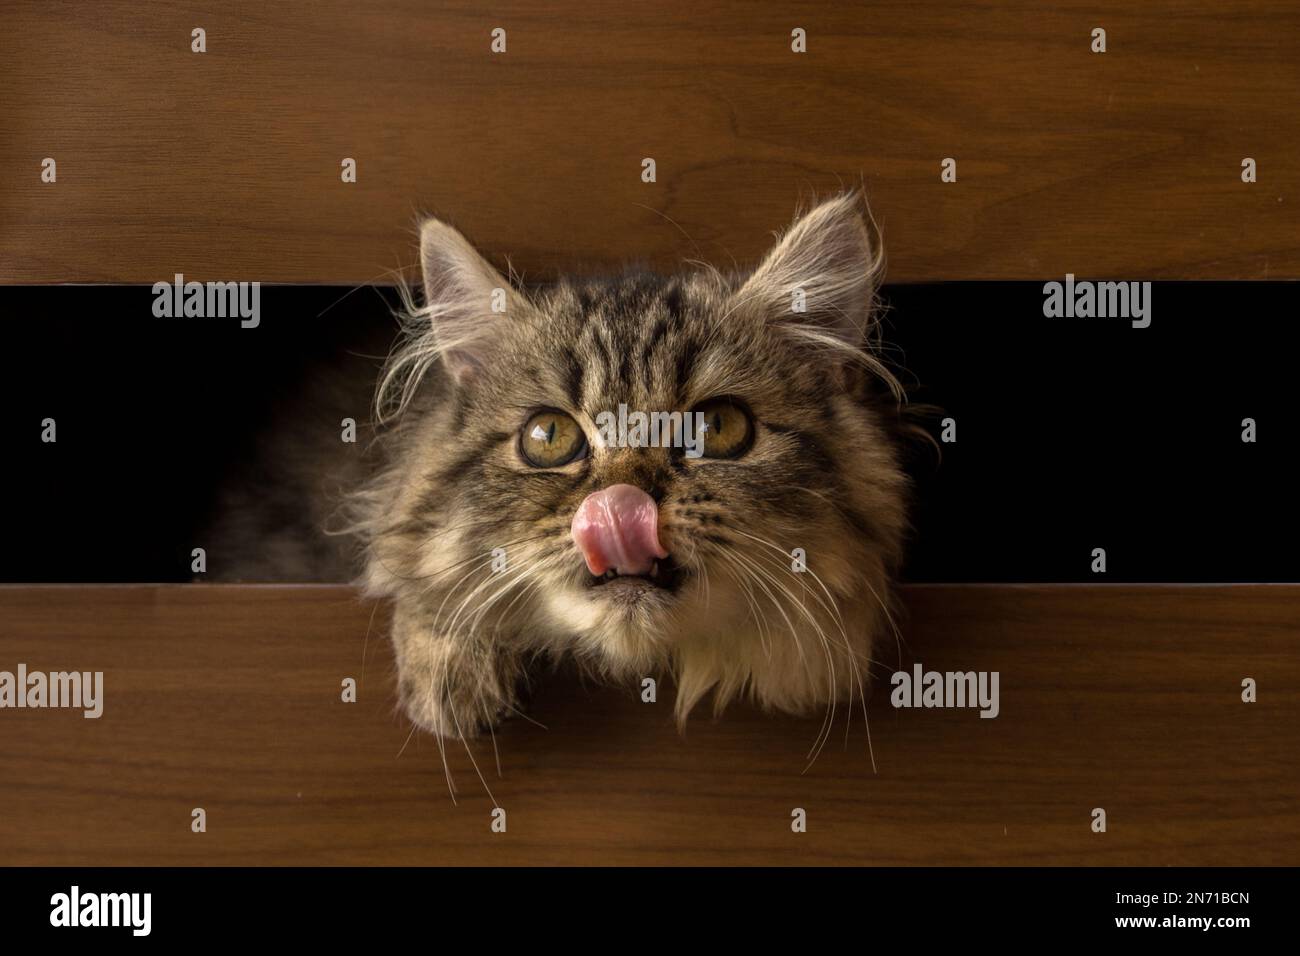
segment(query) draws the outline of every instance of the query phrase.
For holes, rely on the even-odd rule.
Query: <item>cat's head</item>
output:
[[[892,428],[902,396],[872,349],[883,254],[859,196],[847,195],[823,203],[798,219],[753,272],[730,277],[706,268],[671,276],[633,274],[598,282],[567,280],[529,293],[506,279],[449,226],[432,219],[420,231],[425,304],[411,309],[407,339],[392,356],[379,392],[379,411],[399,432],[393,464],[374,491],[385,533],[371,536],[369,580],[375,590],[427,603],[431,628],[496,629],[503,641],[567,651],[611,674],[638,679],[666,666],[677,674],[679,716],[712,688],[718,708],[745,690],[767,705],[798,712],[859,691],[874,637],[889,626],[890,580],[900,556],[906,488]]]

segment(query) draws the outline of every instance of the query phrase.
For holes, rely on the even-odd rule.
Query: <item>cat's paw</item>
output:
[[[413,675],[403,675],[399,682],[399,704],[410,720],[423,730],[448,738],[471,738],[487,732],[499,724],[509,710],[507,703],[483,688],[449,687],[437,680],[427,676],[421,679]]]

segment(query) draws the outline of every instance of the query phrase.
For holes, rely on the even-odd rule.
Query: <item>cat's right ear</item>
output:
[[[488,362],[495,343],[500,341],[503,324],[532,307],[520,292],[472,247],[460,232],[439,220],[431,218],[423,222],[420,229],[420,257],[423,276],[424,305],[420,312],[430,323],[442,361],[458,383],[472,377]]]

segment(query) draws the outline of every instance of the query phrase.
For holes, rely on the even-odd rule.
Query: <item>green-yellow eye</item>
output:
[[[558,467],[579,459],[585,454],[587,445],[585,434],[573,418],[561,411],[548,410],[534,413],[525,424],[520,436],[520,449],[523,456],[530,464],[542,468]]]
[[[702,403],[693,410],[693,414],[703,414],[703,456],[711,458],[734,458],[744,454],[752,445],[754,434],[753,419],[744,407],[728,398],[715,398]]]

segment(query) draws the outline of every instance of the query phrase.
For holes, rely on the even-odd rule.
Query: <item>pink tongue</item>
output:
[[[571,534],[591,573],[599,577],[612,567],[620,575],[648,574],[657,558],[667,558],[668,553],[660,544],[657,533],[658,515],[655,501],[639,488],[626,484],[617,484],[591,494],[581,503],[571,523]]]

